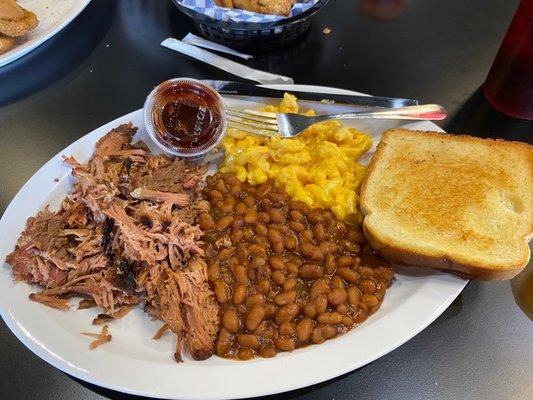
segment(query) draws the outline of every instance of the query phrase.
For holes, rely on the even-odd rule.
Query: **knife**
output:
[[[368,107],[380,107],[395,108],[414,105],[418,105],[418,101],[413,99],[392,98],[382,97],[351,95],[310,92],[293,90],[270,88],[250,83],[229,81],[211,80],[203,80],[203,82],[216,90],[223,95],[265,97],[281,98],[284,92],[289,92],[295,95],[299,100],[303,100],[319,102],[336,103],[347,105],[354,105]]]

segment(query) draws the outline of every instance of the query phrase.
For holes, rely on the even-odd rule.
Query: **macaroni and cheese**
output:
[[[251,135],[231,127],[223,143],[225,151],[225,159],[219,171],[224,172],[234,172],[241,181],[247,181],[253,185],[262,184],[270,178],[275,180],[276,185],[283,187],[292,199],[302,201],[311,207],[330,209],[339,219],[358,224],[361,220],[357,206],[357,191],[364,173],[364,167],[356,161],[372,147],[372,137],[356,129],[343,126],[339,121],[328,121],[311,126],[299,136],[295,138],[264,137]],[[279,106],[266,106],[262,111],[295,113],[299,111],[296,97],[286,93]],[[308,115],[314,114],[309,110]]]

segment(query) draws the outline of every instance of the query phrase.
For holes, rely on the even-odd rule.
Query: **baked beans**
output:
[[[394,273],[388,262],[371,254],[365,244],[364,236],[359,228],[337,220],[329,210],[311,209],[304,203],[290,200],[282,190],[274,187],[271,181],[255,187],[239,181],[234,174],[217,173],[209,180],[205,192],[211,204],[211,211],[199,215],[199,224],[203,231],[208,263],[207,274],[221,308],[221,328],[217,337],[216,354],[222,357],[246,360],[255,357],[274,357],[279,351],[288,351],[311,344],[318,344],[344,333],[361,323],[381,305],[386,289],[391,285]]]

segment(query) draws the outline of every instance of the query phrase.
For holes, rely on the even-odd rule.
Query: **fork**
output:
[[[259,135],[273,136],[274,135],[288,138],[297,136],[310,126],[316,123],[334,119],[339,120],[362,119],[427,120],[442,120],[448,115],[442,106],[435,104],[425,105],[410,106],[399,108],[386,108],[373,111],[363,111],[351,113],[345,113],[329,114],[314,116],[306,116],[298,114],[281,114],[250,110],[243,110],[230,108],[226,109],[229,125],[243,131],[254,134]]]

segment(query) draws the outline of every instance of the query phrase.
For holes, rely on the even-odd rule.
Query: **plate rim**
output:
[[[402,345],[422,331],[444,312],[453,301],[462,291],[469,281],[459,280],[446,274],[445,280],[452,282],[455,286],[445,301],[441,301],[438,306],[433,309],[432,313],[425,315],[422,322],[417,325],[415,329],[407,329],[408,333],[399,337],[392,343],[360,362],[348,365],[343,368],[325,370],[314,378],[303,381],[299,379],[296,384],[272,385],[266,390],[262,388],[255,391],[232,391],[225,388],[216,398],[236,398],[253,397],[276,394],[314,385],[334,378],[355,370],[376,360]],[[153,388],[140,389],[112,383],[112,379],[102,380],[92,374],[75,367],[66,360],[56,356],[44,347],[36,343],[28,333],[24,332],[24,328],[18,324],[15,316],[9,314],[0,297],[0,314],[8,327],[25,346],[37,356],[56,368],[70,375],[92,384],[125,393],[136,395],[160,398],[200,399],[213,398],[203,392],[183,393],[178,391],[170,393],[165,389],[158,391]],[[121,116],[96,128],[81,137],[55,155],[33,174],[17,193],[6,208],[0,221],[0,230],[2,230],[6,215],[10,215],[12,209],[35,176],[43,173],[52,163],[57,162],[57,158],[69,151],[68,149],[75,147],[77,143],[98,130],[108,129],[125,120],[132,119],[137,113],[142,113],[142,109]],[[277,357],[272,359],[272,364],[282,364],[284,357]],[[284,87],[296,89],[300,85],[281,85]],[[305,85],[307,90],[312,90],[318,86]],[[336,338],[335,344],[347,336]],[[436,125],[432,124],[434,129],[443,130]],[[324,349],[325,345],[315,347],[315,349]],[[356,91],[351,94],[361,94]],[[336,88],[327,88],[334,91]]]

